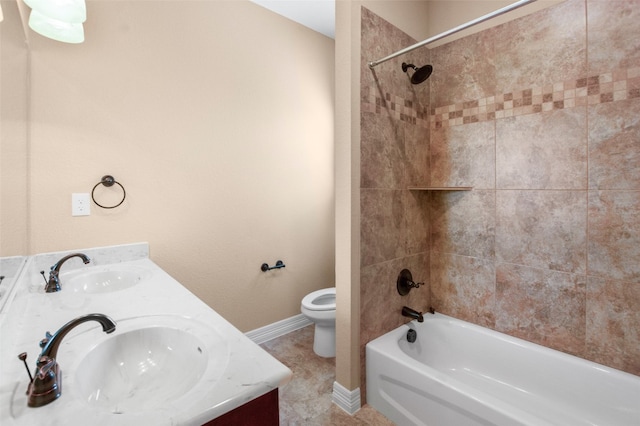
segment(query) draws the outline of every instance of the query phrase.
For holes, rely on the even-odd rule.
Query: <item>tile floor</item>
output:
[[[268,352],[293,371],[293,377],[290,383],[280,390],[280,426],[287,426],[393,426],[394,424],[372,408],[367,405],[363,406],[355,415],[351,416],[332,403],[332,390],[335,379],[335,358],[322,358],[313,353],[313,324],[260,345]]]

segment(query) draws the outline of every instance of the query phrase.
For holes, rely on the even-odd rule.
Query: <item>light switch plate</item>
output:
[[[90,193],[72,193],[72,216],[86,216],[90,215]]]

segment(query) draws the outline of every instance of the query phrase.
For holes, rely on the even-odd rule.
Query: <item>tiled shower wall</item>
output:
[[[431,184],[474,186],[473,192],[431,195],[431,276],[433,305],[444,313],[632,373],[640,375],[640,1],[569,0],[554,7],[431,50],[435,72],[431,82]]]
[[[409,54],[376,67],[374,74],[363,63],[361,160],[362,180],[362,343],[397,325],[386,322],[387,312],[396,311],[396,295],[380,296],[374,290],[383,276],[388,282],[397,268],[413,258],[405,247],[417,248],[426,257],[419,278],[429,277],[432,305],[440,312],[629,372],[640,376],[640,1],[569,0],[558,5],[430,50],[418,50],[435,68],[428,85],[409,87],[399,67],[402,60],[415,59]],[[394,49],[398,30],[363,11],[363,57],[376,59],[412,43],[407,39]],[[473,191],[422,194],[403,190],[407,184],[429,183],[433,186],[474,186]],[[411,155],[398,141],[420,155]],[[423,97],[430,91],[430,103]]]
[[[401,297],[396,290],[397,276],[403,268],[409,268],[415,281],[429,283],[429,247],[428,240],[429,228],[427,194],[407,190],[408,186],[427,182],[429,175],[428,159],[429,137],[428,107],[429,85],[412,86],[400,66],[401,62],[391,61],[378,66],[373,72],[367,67],[367,61],[385,56],[389,53],[415,43],[411,38],[363,7],[362,12],[361,149],[361,360],[363,382],[360,390],[365,397],[364,345],[371,340],[397,327],[408,320],[400,314],[403,305],[422,311],[429,306],[430,291],[428,285],[411,291],[409,295]],[[423,49],[403,58],[419,66],[429,62],[429,50]]]

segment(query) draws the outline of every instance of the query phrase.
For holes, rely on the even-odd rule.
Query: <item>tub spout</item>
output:
[[[424,320],[423,315],[422,313],[408,307],[404,306],[402,309],[402,315],[410,318],[415,319],[419,322],[423,322]]]

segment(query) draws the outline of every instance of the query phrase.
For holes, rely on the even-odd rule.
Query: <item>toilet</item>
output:
[[[307,295],[302,299],[301,306],[301,311],[303,315],[315,323],[314,342],[313,349],[316,354],[322,357],[335,357],[336,347],[336,334],[335,330],[336,312],[336,291],[335,287],[331,287],[315,291]]]

